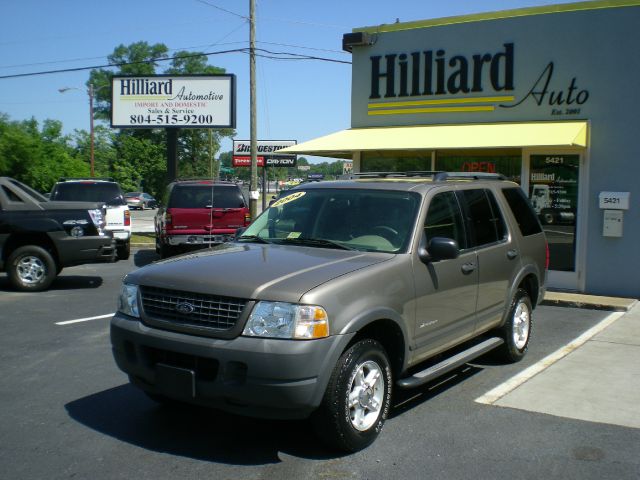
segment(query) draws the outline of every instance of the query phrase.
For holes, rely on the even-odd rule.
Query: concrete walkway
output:
[[[531,411],[580,420],[640,428],[640,305],[637,300],[549,292],[544,303],[616,310],[595,326],[575,340],[476,400],[482,403]]]

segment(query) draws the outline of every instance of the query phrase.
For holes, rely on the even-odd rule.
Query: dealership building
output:
[[[343,47],[352,53],[351,128],[290,147],[287,152],[353,160],[353,172],[427,170],[494,172],[518,182],[528,194],[546,232],[550,248],[549,287],[593,294],[640,298],[640,1],[613,0],[584,2],[358,28],[343,36]]]

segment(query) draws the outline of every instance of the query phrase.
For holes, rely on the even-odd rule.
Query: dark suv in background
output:
[[[110,325],[115,361],[135,385],[160,402],[185,401],[250,416],[277,418],[310,418],[318,434],[329,443],[347,451],[361,450],[376,439],[391,408],[392,390],[418,387],[494,348],[503,361],[514,362],[524,357],[531,339],[534,309],[545,293],[547,251],[545,234],[521,187],[497,175],[454,174],[442,172],[364,174],[347,180],[304,184],[287,191],[234,240],[215,248],[140,268],[124,278],[117,311]]]
[[[132,229],[130,211],[119,184],[112,179],[92,178],[62,178],[53,187],[49,197],[50,201],[74,201],[97,202],[104,204],[106,208],[106,230],[110,232],[116,241],[117,249],[117,259],[127,260],[130,255],[130,241]]]
[[[170,183],[167,188],[164,199],[155,216],[156,251],[164,258],[174,254],[219,244],[232,239],[238,229],[246,227],[251,221],[247,203],[238,185],[230,182],[217,182],[209,180],[181,180]]]

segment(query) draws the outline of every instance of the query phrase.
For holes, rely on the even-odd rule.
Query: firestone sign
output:
[[[277,151],[284,148],[293,146],[297,144],[297,140],[257,140],[257,165],[271,167],[296,167],[297,154],[279,154]],[[233,167],[251,166],[250,159],[251,147],[250,140],[233,140]]]
[[[115,128],[166,128],[170,127],[189,128],[235,128],[235,75],[219,75],[171,76],[162,75],[145,77],[114,76],[112,80],[112,111],[111,126]]]

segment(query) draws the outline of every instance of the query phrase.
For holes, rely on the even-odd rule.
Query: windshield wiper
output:
[[[354,248],[335,241],[323,239],[315,238],[300,237],[296,238],[283,238],[282,241],[284,243],[291,243],[305,246],[326,247],[338,249],[349,250],[354,250]]]
[[[269,244],[274,243],[269,240],[265,238],[257,236],[258,235],[240,235],[236,240],[256,241],[260,243],[264,243]]]

